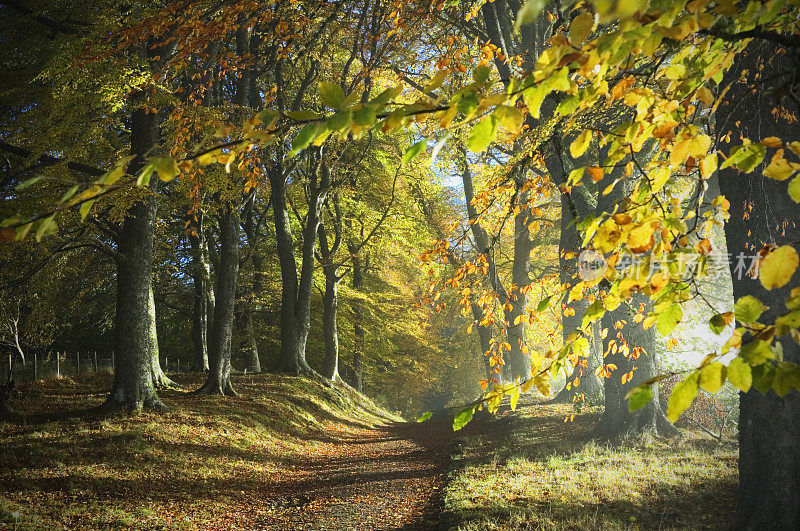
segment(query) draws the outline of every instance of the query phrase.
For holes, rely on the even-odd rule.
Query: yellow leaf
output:
[[[791,182],[788,187],[788,191],[789,195],[795,202],[800,203],[800,176],[794,178]]]
[[[702,368],[700,374],[700,386],[707,391],[711,393],[717,393],[724,383],[726,375],[726,368],[721,362],[713,362]]]
[[[498,119],[503,126],[510,131],[515,132],[521,128],[523,123],[523,117],[521,112],[514,107],[506,105],[500,105],[493,111],[493,115],[498,118]]]
[[[592,30],[594,25],[594,17],[591,13],[584,11],[573,20],[570,26],[569,35],[573,45],[578,46],[588,37]]]
[[[592,135],[591,130],[587,129],[582,132],[570,145],[570,153],[572,157],[576,159],[583,155],[587,149],[591,141]]]
[[[534,384],[534,378],[531,378],[521,384],[520,387],[520,392],[523,393],[528,392]]]
[[[674,423],[678,418],[691,404],[698,392],[699,374],[693,373],[686,378],[674,387],[669,399],[667,411],[667,416],[670,421]]]
[[[778,157],[773,159],[763,172],[763,175],[772,179],[779,181],[783,181],[787,179],[798,169],[800,169],[800,165],[796,163],[791,163],[782,157]]]
[[[796,250],[790,245],[785,245],[774,250],[762,261],[759,273],[759,278],[763,286],[767,289],[779,288],[787,284],[800,263],[800,259]]]
[[[541,374],[534,377],[534,384],[543,396],[548,397],[551,393],[550,384],[549,380],[545,374]]]
[[[718,164],[718,158],[716,153],[709,154],[701,160],[699,166],[700,172],[703,178],[707,179],[716,171]]]

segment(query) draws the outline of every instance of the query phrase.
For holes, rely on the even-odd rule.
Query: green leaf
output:
[[[562,116],[566,116],[572,114],[577,108],[580,103],[580,98],[576,95],[571,95],[562,100],[559,104],[556,110],[556,113]]]
[[[543,312],[548,308],[552,298],[552,296],[550,296],[540,301],[537,307],[537,313],[539,313]]]
[[[657,329],[661,336],[665,336],[673,331],[683,318],[683,313],[679,304],[672,304],[663,310],[658,315],[656,323]]]
[[[746,295],[735,302],[734,313],[736,320],[742,323],[748,323],[755,322],[767,308],[759,299],[751,295]]]
[[[523,26],[532,23],[542,12],[547,4],[546,0],[528,0],[518,12],[514,27],[515,34]]]
[[[709,327],[715,334],[719,335],[726,328],[727,324],[724,319],[722,315],[716,313],[709,321]]]
[[[402,84],[397,86],[386,89],[377,96],[371,100],[372,103],[383,104],[390,102],[392,100],[402,92]]]
[[[717,393],[724,383],[727,369],[721,362],[713,362],[703,367],[700,372],[700,386],[705,390],[712,393]]]
[[[376,116],[375,106],[368,104],[361,109],[353,113],[353,122],[359,125],[364,126],[369,126],[375,123],[377,119]]]
[[[769,343],[763,340],[756,339],[742,346],[739,356],[753,366],[761,365],[766,361],[774,358],[774,354],[770,348]]]
[[[328,128],[333,131],[341,130],[349,127],[352,122],[353,111],[349,109],[337,112],[327,120],[326,124]]]
[[[416,422],[420,423],[425,421],[431,418],[434,412],[428,411],[426,412],[425,412],[418,418]]]
[[[291,150],[289,154],[290,157],[295,155],[300,151],[309,146],[318,135],[324,127],[322,124],[314,123],[305,126],[297,135],[293,140]]]
[[[81,204],[79,208],[80,215],[82,220],[85,220],[89,213],[93,205],[97,200],[90,200]]]
[[[298,111],[293,111],[286,113],[286,116],[296,121],[304,121],[315,120],[321,118],[321,115],[312,111],[304,110]]]
[[[36,176],[22,182],[15,187],[16,190],[22,190],[31,186],[45,177],[43,176]]]
[[[62,197],[60,202],[64,202],[73,197],[76,192],[78,191],[79,187],[78,185],[73,185]]]
[[[323,81],[319,83],[318,87],[320,98],[325,105],[333,109],[339,109],[345,97],[344,91],[339,84],[331,82]]]
[[[729,364],[727,370],[727,379],[736,387],[744,392],[748,392],[752,384],[752,371],[750,365],[741,358],[736,356]]]
[[[763,394],[766,394],[772,387],[776,374],[775,367],[771,364],[766,363],[753,367],[752,368],[753,387]]]
[[[473,152],[480,152],[486,149],[495,138],[497,127],[497,119],[493,116],[486,116],[473,127],[466,141],[466,147]]]
[[[778,396],[786,396],[792,389],[796,389],[800,390],[800,367],[793,363],[789,362],[780,362],[776,368],[774,380],[772,384],[772,388]]]
[[[630,390],[627,395],[629,411],[634,412],[640,409],[649,403],[653,398],[651,387],[643,384],[635,387]]]
[[[489,78],[490,73],[490,69],[485,65],[478,65],[473,72],[473,77],[475,81],[482,84],[486,82]]]
[[[457,111],[463,114],[468,118],[470,118],[475,110],[477,109],[479,102],[477,95],[470,93],[459,98],[457,104]]]
[[[748,173],[752,171],[757,165],[761,163],[766,153],[766,147],[761,144],[749,144],[751,145],[738,146],[732,149],[729,157],[720,165],[720,170],[728,167],[734,165],[743,172]]]
[[[590,304],[585,313],[582,322],[582,326],[585,328],[590,324],[597,321],[606,313],[606,309],[603,301],[597,300]]]
[[[151,163],[145,166],[141,171],[136,181],[136,185],[142,187],[148,187],[152,174],[155,170],[155,164]]]
[[[791,329],[795,329],[800,328],[800,310],[794,310],[776,318],[774,322],[780,336],[786,333]]]
[[[401,160],[402,164],[406,164],[412,160],[424,150],[428,142],[424,139],[409,147],[403,155]]]
[[[470,422],[473,417],[475,410],[477,406],[470,406],[457,414],[454,419],[453,426],[453,430],[457,431],[461,429]]]
[[[691,405],[699,390],[699,373],[692,373],[674,387],[669,399],[667,411],[667,417],[672,423],[676,422],[682,413]]]
[[[57,230],[57,225],[55,221],[55,213],[53,215],[41,220],[35,236],[36,241],[39,242],[46,235],[55,233]]]

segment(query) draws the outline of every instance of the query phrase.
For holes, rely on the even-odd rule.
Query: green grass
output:
[[[102,419],[84,413],[67,417],[61,413],[102,404],[111,381],[109,374],[68,379],[54,379],[22,387],[22,398],[13,404],[18,414],[9,422],[0,423],[0,528],[17,521],[19,529],[136,527],[190,529],[202,522],[205,527],[228,527],[233,512],[245,513],[254,506],[263,507],[270,502],[258,493],[265,484],[292,475],[294,466],[307,455],[322,455],[334,436],[343,438],[375,425],[399,420],[345,386],[326,387],[305,379],[271,375],[234,376],[234,386],[242,395],[237,398],[189,396],[175,390],[160,393],[172,411],[161,415],[151,413]],[[202,375],[180,375],[176,380],[187,389],[200,387]]]
[[[489,435],[469,431],[462,440],[461,451],[444,497],[445,513],[453,526],[466,531],[490,529],[614,529],[727,528],[734,523],[737,483],[737,446],[731,439],[718,443],[689,431],[684,438],[669,441],[644,438],[611,445],[594,442],[584,436],[599,418],[598,411],[590,411],[565,424],[564,419],[571,411],[570,406],[533,404],[519,409],[515,413],[490,421]]]

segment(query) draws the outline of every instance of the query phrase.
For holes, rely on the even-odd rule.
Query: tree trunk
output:
[[[739,527],[743,529],[800,529],[800,393],[793,391],[781,398],[771,390],[764,394],[753,388],[746,393],[740,393],[739,446]],[[730,220],[725,227],[735,301],[746,295],[755,296],[769,307],[758,321],[768,324],[785,311],[785,300],[796,281],[782,288],[766,291],[758,280],[753,279],[736,269],[741,254],[749,268],[751,258],[764,244],[783,245],[797,242],[797,228],[800,224],[800,210],[787,194],[787,181],[779,182],[762,176],[764,164],[760,164],[751,174],[744,174],[729,168],[719,172],[720,190],[730,202]],[[732,129],[731,144],[738,144],[739,132],[756,142],[766,137],[777,136],[789,142],[800,138],[800,125],[788,123],[771,112],[779,104],[762,84],[781,83],[780,73],[783,68],[790,73],[797,72],[796,56],[778,54],[774,46],[753,41],[726,76],[721,86],[726,86],[747,70],[746,82],[737,82],[731,88],[716,117],[716,122],[722,136]],[[785,361],[800,362],[800,347],[788,337],[780,338]],[[797,106],[788,101],[782,101],[789,115],[798,113]],[[763,87],[756,91],[751,90],[752,85]],[[722,149],[728,154],[731,145]]]
[[[578,360],[586,363],[586,368],[580,363],[576,365],[566,382],[571,383],[577,378],[580,382],[578,386],[566,385],[552,400],[556,403],[574,403],[582,394],[584,402],[595,403],[602,401],[603,387],[595,374],[602,358],[603,344],[600,335],[600,324],[596,323],[592,327],[592,334],[589,338],[590,352],[587,360]],[[578,275],[577,261],[581,246],[581,237],[575,225],[569,200],[565,194],[561,200],[561,231],[559,245],[560,280],[563,285],[571,287],[581,280]],[[562,336],[565,341],[576,330],[581,327],[583,318],[589,303],[585,297],[578,300],[565,303],[563,307],[559,308],[562,322]],[[568,253],[576,255],[570,258]]]
[[[148,310],[150,315],[150,331],[149,335],[150,345],[152,381],[157,389],[173,388],[178,386],[162,371],[160,364],[160,355],[156,323],[156,308],[153,290],[151,285],[149,292]]]
[[[190,236],[190,241],[192,248],[193,308],[193,327],[192,331],[193,345],[193,370],[197,372],[207,371],[209,367],[208,363],[209,315],[209,299],[208,294],[210,283],[210,265],[208,255],[207,241],[203,232],[202,221],[198,221],[196,229],[197,236]]]
[[[244,334],[244,354],[247,372],[261,372],[261,368],[258,345],[255,332],[254,319],[254,314],[261,297],[263,288],[263,262],[258,251],[259,230],[254,216],[255,194],[250,194],[244,209],[245,214],[243,228],[247,238],[250,259],[253,269],[253,278],[249,295],[244,297],[243,308],[241,315],[242,323],[242,330]]]
[[[250,301],[245,301],[246,306],[242,312],[241,316],[242,324],[242,329],[244,336],[244,361],[247,373],[257,373],[261,372],[261,367],[257,342],[254,329],[252,308],[249,307]]]
[[[614,440],[631,435],[639,435],[648,432],[656,436],[676,436],[680,433],[667,419],[661,407],[661,402],[656,398],[643,408],[635,412],[630,412],[626,398],[627,393],[634,387],[658,374],[657,358],[662,349],[658,333],[654,327],[645,330],[642,325],[633,321],[633,317],[637,312],[640,304],[649,305],[649,298],[642,294],[634,294],[628,303],[624,302],[615,310],[606,312],[601,321],[607,335],[604,342],[605,363],[617,366],[604,381],[605,406],[603,416],[593,432],[595,436]],[[632,371],[632,377],[626,383],[622,383],[622,377]],[[654,396],[658,398],[658,383],[651,387]]]
[[[338,359],[339,355],[338,332],[337,314],[338,310],[338,287],[337,268],[323,266],[326,281],[325,290],[323,297],[323,328],[325,348],[325,356],[322,375],[333,381],[342,381],[338,372]]]
[[[216,300],[212,339],[210,347],[210,368],[207,381],[196,393],[236,396],[230,380],[231,364],[231,353],[234,319],[234,312],[239,265],[239,215],[237,207],[228,204],[220,220],[221,232],[219,266],[217,273]]]
[[[311,172],[309,190],[309,210],[303,232],[301,272],[298,280],[297,267],[294,252],[294,245],[287,208],[286,179],[282,171],[274,170],[270,173],[270,177],[278,254],[281,270],[282,285],[280,334],[281,340],[281,371],[295,375],[319,376],[306,362],[306,344],[310,327],[310,309],[315,263],[314,253],[322,204],[330,181],[330,174],[327,166],[320,164]],[[322,157],[318,149],[313,156]]]
[[[123,222],[117,248],[120,255],[117,271],[117,288],[115,322],[115,341],[116,363],[112,389],[104,407],[110,410],[124,408],[131,412],[147,409],[162,410],[166,409],[156,393],[152,367],[153,335],[154,327],[151,300],[151,274],[156,213],[156,192],[159,180],[156,176],[150,180],[150,195],[132,205]],[[144,156],[155,142],[156,134],[155,115],[147,113],[144,109],[137,109],[132,113],[131,128],[131,152],[136,158],[131,162],[130,173],[136,174],[144,163]]]
[[[364,315],[361,301],[355,300],[352,306],[354,325],[353,371],[354,375],[352,385],[358,392],[363,392],[363,374],[365,351],[365,338]],[[352,259],[352,286],[355,291],[362,291],[364,283],[364,263],[359,255],[354,255]]]

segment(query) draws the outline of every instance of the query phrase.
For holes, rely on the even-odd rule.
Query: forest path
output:
[[[290,467],[290,473],[251,492],[242,501],[247,507],[230,507],[229,515],[241,515],[241,521],[232,524],[236,527],[252,529],[429,529],[437,527],[437,514],[455,438],[452,428],[452,418],[448,417],[425,422],[396,423],[376,428],[353,431],[341,437],[337,436],[302,455]]]

